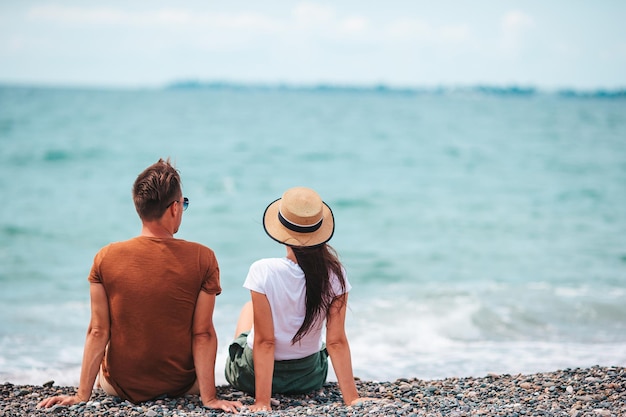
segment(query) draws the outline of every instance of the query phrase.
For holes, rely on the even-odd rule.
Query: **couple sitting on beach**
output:
[[[133,200],[142,223],[141,236],[122,242],[109,244],[97,253],[89,276],[91,307],[91,318],[86,338],[79,385],[76,395],[49,397],[38,405],[46,408],[56,404],[70,405],[89,400],[95,381],[107,393],[136,403],[166,396],[200,395],[204,407],[235,412],[243,406],[241,402],[217,399],[214,371],[218,339],[212,322],[216,297],[221,292],[218,263],[212,250],[200,244],[174,238],[189,202],[183,195],[179,172],[168,162],[161,159],[138,175],[133,188]],[[255,396],[251,411],[269,410],[272,393],[299,394],[321,388],[326,379],[330,355],[344,401],[348,406],[360,400],[354,381],[349,347],[344,328],[348,292],[351,288],[335,252],[326,242],[334,235],[334,220],[331,210],[312,189],[292,188],[267,207],[263,219],[265,231],[271,238],[286,246],[286,257],[259,260],[251,266],[243,286],[251,291],[251,301],[243,307],[226,363],[226,379],[232,386]],[[326,327],[326,345],[322,339],[324,323]]]

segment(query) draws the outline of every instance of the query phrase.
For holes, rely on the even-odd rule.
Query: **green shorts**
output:
[[[321,388],[326,380],[328,369],[328,354],[325,347],[320,351],[301,359],[274,361],[274,371],[272,383],[272,394],[301,394],[310,392]],[[225,376],[228,383],[238,390],[253,394],[255,390],[255,382],[253,358],[253,351],[247,344],[247,336],[248,332],[244,332],[231,343],[225,369]]]

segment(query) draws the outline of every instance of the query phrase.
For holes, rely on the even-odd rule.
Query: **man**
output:
[[[205,407],[235,412],[242,407],[242,403],[221,400],[216,397],[214,368],[217,348],[217,339],[212,319],[216,296],[221,292],[218,263],[212,250],[199,244],[174,238],[189,202],[182,194],[179,172],[168,161],[160,160],[140,173],[133,186],[134,205],[142,222],[141,235],[127,241],[109,244],[97,253],[89,276],[91,305],[91,319],[86,338],[79,385],[76,395],[50,397],[40,402],[38,406],[49,407],[55,404],[71,405],[89,400],[97,375],[100,387],[107,393],[136,403],[164,396],[175,397],[190,394],[199,394]]]

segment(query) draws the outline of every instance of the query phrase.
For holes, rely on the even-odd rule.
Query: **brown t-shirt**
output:
[[[96,255],[89,277],[89,282],[102,284],[106,290],[110,314],[110,339],[103,362],[104,375],[120,396],[135,403],[152,399],[164,395],[172,397],[181,395],[191,388],[196,378],[192,352],[192,327],[194,310],[200,290],[217,295],[221,292],[218,263],[212,250],[202,245],[178,239],[165,239],[145,237],[137,237],[124,242],[113,243],[101,249]]]

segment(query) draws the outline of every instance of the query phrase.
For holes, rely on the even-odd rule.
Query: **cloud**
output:
[[[295,26],[292,30],[313,30],[317,29],[323,31],[323,35],[356,35],[364,33],[369,28],[369,20],[361,16],[354,16],[342,18],[338,16],[334,8],[319,3],[311,2],[301,2],[293,9],[293,16],[295,19]]]
[[[28,10],[27,15],[29,19],[60,23],[75,23],[98,24],[109,24],[130,23],[129,15],[119,10],[107,8],[85,8],[65,7],[50,5],[52,6],[36,6]]]
[[[201,24],[210,23],[218,27],[232,29],[238,29],[253,30],[265,32],[280,32],[284,29],[282,24],[280,22],[262,14],[250,13],[245,13],[236,15],[222,14],[207,15]]]
[[[191,10],[172,8],[165,8],[147,11],[135,12],[111,8],[101,8],[49,6],[38,6],[30,9],[27,14],[28,19],[63,24],[88,25],[117,25],[147,27],[165,26],[184,27],[194,26],[203,27],[209,26],[214,29],[244,29],[252,31],[274,32],[282,30],[279,22],[265,15],[254,13],[227,14],[223,13],[197,12]]]
[[[340,22],[338,26],[339,32],[346,34],[356,34],[361,33],[367,30],[369,26],[369,20],[363,17],[351,17],[347,18]]]
[[[446,43],[454,43],[465,42],[471,38],[471,29],[469,25],[464,23],[458,24],[433,25],[426,21],[415,18],[402,18],[394,21],[386,27],[386,32],[387,36],[394,40],[416,41],[435,44]]]
[[[388,25],[386,29],[386,34],[392,38],[400,40],[405,39],[427,39],[432,37],[434,30],[428,22],[415,18],[401,18],[395,20]]]
[[[326,24],[332,22],[335,18],[336,14],[334,8],[313,2],[301,2],[293,9],[293,14],[298,24],[306,27]]]
[[[518,33],[527,28],[533,26],[534,22],[533,18],[529,15],[521,11],[517,10],[513,10],[506,13],[503,17],[501,21],[501,26],[504,33],[510,34],[514,33]]]
[[[501,20],[501,26],[502,36],[500,42],[500,48],[508,57],[518,57],[523,51],[525,43],[525,39],[528,33],[530,28],[534,26],[534,19],[529,15],[519,10],[513,10],[506,13]]]
[[[471,31],[469,25],[465,24],[458,24],[454,25],[444,25],[439,28],[438,32],[442,40],[450,42],[462,42],[468,40],[471,36]]]

